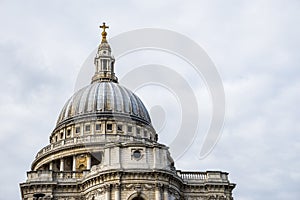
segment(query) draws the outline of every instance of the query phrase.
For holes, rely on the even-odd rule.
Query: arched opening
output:
[[[145,195],[142,193],[134,192],[136,193],[131,194],[128,198],[128,200],[148,200],[149,198]]]
[[[140,197],[135,197],[131,200],[144,200],[144,198]]]
[[[86,166],[83,164],[81,164],[78,168],[79,171],[82,171],[86,169]]]

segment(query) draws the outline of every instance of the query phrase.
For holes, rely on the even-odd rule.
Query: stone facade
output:
[[[67,102],[60,115],[56,126],[50,136],[50,144],[39,151],[31,167],[31,171],[27,172],[27,181],[20,184],[22,199],[27,200],[41,199],[64,200],[182,200],[231,200],[235,184],[229,182],[227,173],[218,171],[194,172],[187,172],[176,170],[174,163],[167,146],[157,142],[157,135],[153,127],[148,113],[145,107],[138,97],[126,88],[119,85],[114,72],[114,59],[111,54],[111,49],[106,40],[105,23],[101,41],[95,60],[96,71],[91,84],[75,93]]]

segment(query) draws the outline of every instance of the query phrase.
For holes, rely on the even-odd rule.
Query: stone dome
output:
[[[145,124],[150,125],[151,121],[147,110],[142,102],[139,97],[132,92],[128,89],[124,87],[119,85],[118,83],[101,81],[103,82],[95,82],[83,88],[78,91],[67,101],[60,114],[58,118],[57,125],[59,125],[67,121],[74,120],[87,116],[95,115],[98,116],[113,117],[117,116],[128,117],[133,120],[141,122]]]
[[[104,31],[102,34],[102,40],[94,60],[95,68],[95,73],[92,79],[91,84],[79,90],[67,101],[60,114],[57,121],[57,128],[73,122],[76,120],[83,121],[92,119],[103,120],[113,120],[121,117],[130,123],[134,122],[138,122],[148,126],[152,127],[150,118],[147,110],[141,100],[132,92],[126,88],[118,84],[118,79],[115,75],[114,70],[114,66],[115,60],[112,54],[110,45],[107,42],[106,37],[107,33]]]

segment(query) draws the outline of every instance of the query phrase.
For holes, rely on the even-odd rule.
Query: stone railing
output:
[[[153,142],[153,141],[149,139],[136,137],[127,135],[105,134],[107,135],[89,135],[71,138],[68,138],[46,146],[37,153],[36,158],[37,159],[43,155],[57,149],[64,147],[83,144],[84,145],[96,143],[116,142],[127,142],[131,141],[146,142]]]
[[[207,173],[205,172],[189,172],[177,171],[177,175],[181,177],[184,180],[205,180],[207,177]]]
[[[34,182],[41,182],[39,181],[48,182],[54,181],[67,182],[73,182],[83,177],[90,172],[88,170],[80,172],[65,172],[63,171],[57,172],[45,170],[40,170],[38,171],[33,171],[27,172],[27,181]],[[228,177],[228,173],[224,172],[217,171],[197,172],[186,172],[178,170],[179,171],[176,171],[178,176],[185,182],[190,183],[194,183],[215,182],[229,182]]]
[[[188,172],[177,170],[177,174],[183,181],[188,183],[197,182],[197,183],[202,182],[228,182],[228,173],[219,171],[215,171],[197,172]]]
[[[84,176],[85,172],[86,171],[80,172],[60,172],[48,171],[44,170],[46,171],[33,171],[27,172],[27,182],[41,182],[39,181],[48,182],[54,181],[69,182],[74,182],[79,179],[80,179]]]
[[[84,172],[54,172],[53,175],[54,180],[68,181],[69,180],[80,179],[84,176]]]

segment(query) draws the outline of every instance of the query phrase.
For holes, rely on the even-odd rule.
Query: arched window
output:
[[[130,196],[129,196],[128,200],[148,200],[149,198],[145,195],[142,193],[136,193],[138,192],[135,193]]]

